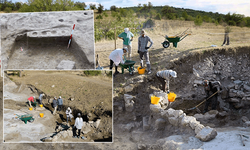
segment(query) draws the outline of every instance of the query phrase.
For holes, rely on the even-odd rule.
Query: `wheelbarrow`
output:
[[[126,59],[125,55],[124,57],[125,61],[124,64],[120,64],[122,63],[118,64],[120,65],[122,70],[122,75],[124,73],[124,69],[127,69],[128,70],[130,75],[134,75],[133,74],[135,70],[134,68],[134,64],[137,63],[135,61],[127,60]]]
[[[34,119],[32,115],[30,114],[23,115],[19,116],[20,115],[14,114],[17,115],[17,118],[25,122],[26,125],[27,123],[27,121],[32,122],[34,121]]]
[[[164,42],[162,44],[164,48],[168,48],[170,45],[170,43],[173,43],[173,45],[176,49],[177,45],[178,41],[179,42],[189,35],[192,35],[190,34],[185,33],[189,28],[180,34],[178,34],[174,36],[167,36],[166,34],[165,38],[166,38]]]

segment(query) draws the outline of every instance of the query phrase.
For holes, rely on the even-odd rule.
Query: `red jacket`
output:
[[[28,100],[34,102],[34,97],[32,96],[28,98]]]

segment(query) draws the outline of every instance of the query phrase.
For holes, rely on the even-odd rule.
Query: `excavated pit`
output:
[[[172,108],[176,110],[182,110],[186,115],[195,117],[197,121],[198,121],[205,126],[209,126],[213,128],[217,127],[232,126],[248,126],[243,120],[243,116],[250,119],[250,77],[249,73],[250,69],[250,47],[236,47],[238,48],[216,49],[211,49],[190,53],[179,58],[168,62],[163,61],[161,64],[167,64],[159,70],[171,69],[177,71],[177,78],[170,80],[170,90],[178,95],[177,96],[176,100],[165,109]],[[114,119],[114,124],[119,128],[119,124],[129,124],[137,122],[142,122],[144,117],[152,117],[152,113],[149,107],[151,101],[149,98],[149,94],[151,94],[155,91],[160,91],[161,85],[154,73],[153,75],[143,75],[135,76],[125,81],[124,89],[129,86],[134,89],[127,92],[123,89],[122,93],[114,98],[114,106],[115,110]],[[187,109],[192,108],[204,100],[205,96],[205,92],[201,84],[204,79],[212,81],[220,81],[222,86],[222,92],[219,97],[220,97],[217,105],[217,111],[210,111],[207,113],[203,114],[205,103],[198,107],[201,112],[200,114],[196,109],[190,110]],[[152,133],[153,136],[158,138],[185,133],[181,128],[170,128],[166,126],[164,131],[156,132]],[[133,109],[130,113],[126,110],[126,106],[122,94],[128,94],[133,96]],[[133,124],[132,130],[137,127]],[[151,124],[151,129],[155,126]],[[154,120],[158,119],[156,115]],[[208,110],[212,110],[210,106]],[[188,130],[186,133],[190,133]],[[122,92],[118,90],[117,92]],[[167,127],[167,132],[165,132]]]
[[[94,68],[94,37],[93,11],[69,11],[65,12],[53,12],[21,13],[1,14],[1,61],[3,62],[2,67],[4,69],[89,69]],[[67,49],[71,34],[72,36],[72,40],[69,49]]]
[[[27,34],[17,36],[13,45],[11,48],[8,64],[8,68],[12,68],[21,69],[26,68],[30,69],[35,68],[50,69],[54,68],[55,69],[77,69],[84,68],[86,64],[90,64],[86,61],[86,56],[78,45],[74,40],[74,38],[72,38],[71,44],[69,48],[67,48],[69,40],[69,36],[47,36],[49,37],[43,36],[27,36]],[[65,61],[68,64],[61,67],[60,63]]]

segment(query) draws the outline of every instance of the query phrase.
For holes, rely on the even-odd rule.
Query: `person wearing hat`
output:
[[[126,57],[130,60],[131,60],[132,48],[132,41],[134,36],[133,33],[132,34],[129,30],[129,28],[125,28],[124,31],[125,32],[122,32],[119,36],[118,34],[118,38],[123,40],[123,47],[126,47],[128,50],[128,57]]]
[[[166,92],[166,87],[167,89],[167,93],[169,93],[169,82],[171,77],[175,78],[177,77],[177,73],[175,71],[171,70],[165,70],[161,71],[158,71],[156,74],[156,75],[158,79],[162,84],[162,88],[163,92]]]
[[[32,107],[32,105],[34,102],[35,96],[32,96],[28,98],[28,102],[30,107]],[[32,103],[32,104],[31,105],[31,103]]]
[[[149,74],[151,74],[151,67],[149,59],[149,54],[148,50],[153,44],[153,42],[149,36],[147,36],[145,31],[143,30],[141,31],[141,35],[138,39],[138,51],[140,58],[140,64],[142,69],[143,67],[143,56],[146,60],[147,67],[148,73]],[[150,42],[150,44],[148,47],[148,42]]]
[[[69,106],[66,111],[66,115],[67,121],[68,124],[68,120],[69,118],[71,123],[73,117],[72,112]]]
[[[208,108],[211,103],[212,106],[212,110],[216,110],[218,98],[218,94],[220,93],[221,89],[221,85],[219,81],[215,81],[211,82],[213,81],[204,80],[202,84],[204,87],[204,89],[206,93],[206,97],[207,100],[206,101],[204,111],[205,114],[208,110]],[[209,99],[207,99],[208,97],[209,98],[212,94],[216,93],[214,92],[217,92],[214,96]]]
[[[58,101],[58,111],[61,111],[62,110],[63,100],[61,96],[60,95],[57,101]]]
[[[81,131],[83,124],[83,120],[80,113],[79,114],[78,112],[77,117],[75,121],[74,127],[78,130],[78,136],[77,136],[79,139],[81,132]],[[76,133],[74,137],[75,139],[76,135]]]
[[[53,113],[54,114],[55,114],[57,109],[58,103],[57,98],[55,96],[52,103],[53,105],[54,110]]]
[[[44,92],[43,94],[42,92],[39,97],[39,101],[41,105],[42,104],[42,100],[43,96],[45,96]]]
[[[123,55],[127,53],[128,49],[125,47],[122,49],[117,49],[111,52],[110,56],[109,54],[110,64],[110,70],[112,70],[113,66],[114,63],[115,65],[115,72],[114,76],[115,75],[119,73],[117,69],[119,64],[120,63],[124,64],[123,57]]]

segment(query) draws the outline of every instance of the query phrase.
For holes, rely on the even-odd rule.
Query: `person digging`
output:
[[[171,92],[169,90],[169,84],[170,78],[175,78],[177,77],[177,73],[175,71],[171,70],[164,70],[162,71],[158,71],[156,74],[156,76],[158,79],[162,84],[162,88],[163,92],[166,92],[166,88],[167,89],[167,93]]]
[[[123,49],[117,49],[111,52],[110,56],[109,54],[110,64],[110,70],[112,70],[113,66],[114,63],[115,65],[115,71],[114,76],[118,74],[119,74],[118,69],[117,71],[118,66],[120,63],[124,64],[124,62],[123,58],[124,54],[126,54],[128,50],[125,46]]]
[[[45,96],[44,92],[43,94],[42,92],[39,97],[39,100],[40,104],[44,104],[42,102],[43,96]]]
[[[30,107],[34,106],[35,108],[36,104],[34,101],[35,97],[36,96],[32,96],[28,98],[29,107]]]
[[[212,110],[216,110],[218,98],[218,96],[221,90],[221,85],[219,81],[215,81],[213,82],[206,80],[204,80],[202,84],[204,87],[204,89],[206,93],[206,100],[207,98],[205,105],[204,111],[202,112],[206,113],[208,110],[209,105],[211,104],[212,106]],[[209,99],[208,98],[212,95],[215,94],[214,96]]]

